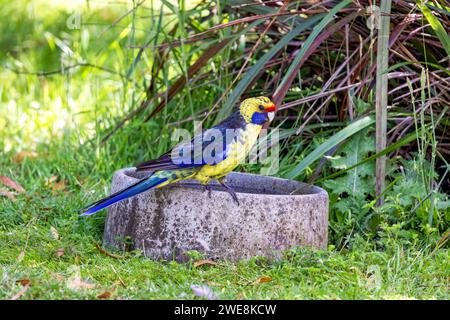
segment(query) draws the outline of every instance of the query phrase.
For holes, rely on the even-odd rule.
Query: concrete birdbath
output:
[[[317,248],[326,248],[328,223],[328,196],[325,190],[296,181],[242,173],[232,173],[227,176],[227,182],[236,192],[239,202],[239,206],[219,184],[212,184],[211,194],[195,181],[187,180],[159,189],[152,190],[121,202],[109,208],[105,224],[104,237],[104,246],[124,250],[140,249],[147,258],[162,259],[187,261],[186,251],[196,250],[205,254],[207,258],[236,260],[258,256],[277,257],[282,250],[300,246],[309,246]],[[112,193],[122,189],[144,177],[146,173],[136,172],[133,167],[117,171],[113,177]]]

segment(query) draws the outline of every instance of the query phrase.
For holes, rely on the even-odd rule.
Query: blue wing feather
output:
[[[228,118],[210,129],[206,130],[199,135],[195,137],[187,144],[180,144],[176,146],[171,150],[163,155],[158,159],[147,161],[136,166],[136,171],[141,171],[148,170],[152,171],[165,170],[173,170],[189,168],[194,168],[202,166],[206,164],[216,164],[226,159],[228,150],[232,142],[236,140],[238,129],[245,129],[246,123],[240,112],[236,112]],[[208,160],[204,158],[204,151],[208,148],[212,151],[211,156]],[[223,138],[221,142],[211,138],[219,133]],[[234,134],[234,136],[227,138],[227,134]],[[201,150],[202,152],[196,154],[195,150]]]
[[[155,187],[163,182],[167,181],[168,177],[160,177],[156,175],[151,176],[140,180],[134,184],[109,196],[98,201],[93,203],[85,208],[82,209],[83,212],[81,216],[91,215],[118,202],[122,200],[133,196],[148,190]]]

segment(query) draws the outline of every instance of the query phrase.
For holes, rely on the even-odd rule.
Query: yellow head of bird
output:
[[[268,97],[260,96],[261,97],[249,98],[244,100],[240,105],[240,112],[243,117],[247,123],[251,123],[255,124],[260,125],[273,120],[276,109],[275,105]]]

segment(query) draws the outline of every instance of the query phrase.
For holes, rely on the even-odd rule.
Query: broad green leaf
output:
[[[363,199],[373,191],[373,184],[369,177],[373,177],[375,171],[373,163],[366,163],[348,171],[346,175],[333,180],[328,180],[323,184],[335,194],[340,194],[345,193],[359,199]],[[373,138],[367,135],[367,130],[356,133],[341,150],[341,155],[330,160],[333,168],[340,169],[345,169],[353,166],[358,163],[367,156],[369,152],[373,152],[375,148]]]
[[[385,155],[398,149],[405,145],[409,144],[410,143],[416,139],[416,133],[415,131],[398,141],[390,145],[380,152],[373,155],[365,159],[354,165],[335,173],[328,176],[322,179],[317,180],[316,183],[320,183],[322,181],[335,178],[335,177],[340,175],[348,171],[353,169],[358,166],[362,165],[367,162],[375,159],[381,156]]]
[[[366,132],[359,132],[343,147],[341,151],[341,155],[331,159],[331,166],[336,169],[345,169],[349,168],[358,163],[363,159],[362,156],[366,156],[369,152],[374,152],[374,142],[373,138],[368,136]],[[374,172],[366,172],[362,174],[365,176],[369,175]],[[358,168],[355,168],[350,170],[353,171]]]
[[[374,118],[367,116],[352,123],[334,135],[326,141],[319,146],[299,163],[295,167],[288,175],[288,178],[294,178],[303,170],[319,159],[329,150],[351,136],[369,126],[375,122]]]
[[[402,163],[402,172],[400,176],[402,177],[396,185],[394,185],[392,194],[398,197],[399,204],[405,207],[409,207],[414,205],[419,199],[423,199],[427,194],[428,192],[423,182],[422,177],[421,170],[424,170],[419,166],[417,161],[403,160]],[[425,162],[421,165],[430,165]]]

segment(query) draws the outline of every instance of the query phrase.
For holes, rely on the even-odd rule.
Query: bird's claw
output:
[[[208,193],[208,197],[211,198],[212,189],[210,185],[206,184],[205,186],[204,184],[205,192],[207,189]]]
[[[218,180],[219,182],[231,196],[232,198],[239,207],[239,201],[235,192],[232,188],[223,181],[222,180]]]
[[[231,196],[238,206],[240,205],[239,201],[235,192],[231,189],[230,190],[226,190],[230,193]]]

